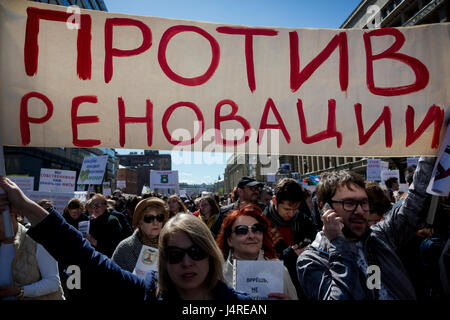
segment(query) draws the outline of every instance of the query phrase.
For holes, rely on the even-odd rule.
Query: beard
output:
[[[361,235],[358,235],[351,230],[348,226],[344,225],[343,230],[342,228],[342,233],[343,233],[346,239],[351,239],[360,240],[364,235],[367,231],[368,230],[368,226],[365,227],[364,232],[363,231]]]

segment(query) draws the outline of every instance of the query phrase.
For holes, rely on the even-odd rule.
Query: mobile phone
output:
[[[333,209],[329,203],[327,201],[322,208],[321,213],[321,217],[325,212],[326,211],[332,209]]]

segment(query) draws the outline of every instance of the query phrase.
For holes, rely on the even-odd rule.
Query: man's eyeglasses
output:
[[[358,200],[360,201],[353,199],[347,199],[345,200],[331,200],[331,202],[336,203],[340,203],[342,206],[344,211],[348,212],[352,212],[352,213],[357,209],[358,205],[360,205],[363,211],[369,211],[370,209],[370,203],[368,199]]]
[[[155,218],[157,222],[163,222],[165,218],[166,217],[162,214],[160,214],[156,216],[152,215],[145,216],[143,217],[143,221],[146,223],[154,223],[152,222],[155,221]]]
[[[262,234],[264,230],[263,226],[259,223],[257,223],[250,226],[244,225],[240,225],[236,226],[234,230],[231,232],[233,232],[238,236],[243,236],[248,234],[249,230],[250,230],[255,234]]]
[[[165,250],[165,255],[169,264],[177,264],[181,262],[184,258],[185,254],[187,254],[191,259],[195,261],[199,261],[205,259],[208,255],[205,251],[195,244],[185,249],[173,246],[168,246]]]

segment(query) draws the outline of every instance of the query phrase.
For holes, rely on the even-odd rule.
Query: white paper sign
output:
[[[53,203],[54,208],[61,214],[63,213],[65,207],[70,200],[75,197],[75,192],[69,193],[44,192],[38,191],[24,191],[25,195],[35,202],[38,202],[39,200],[46,199],[51,200]]]
[[[158,249],[149,246],[143,245],[135,267],[132,274],[136,274],[139,278],[145,279],[146,274],[151,271],[158,271]]]
[[[412,158],[408,157],[407,160],[407,167],[413,166],[417,166],[418,164],[419,158],[417,157]]]
[[[257,260],[253,261],[249,260],[235,260],[235,264],[233,270],[233,282],[235,289],[249,294],[253,299],[260,300],[268,300],[268,293],[284,293],[283,266],[283,262],[279,260]]]
[[[39,187],[39,191],[46,192],[50,192],[69,193],[75,191],[75,186],[76,172],[67,170],[60,170],[41,168],[40,174]]]
[[[117,180],[117,183],[116,184],[118,189],[122,189],[126,188],[126,181],[124,180]]]
[[[379,159],[367,159],[366,178],[366,180],[371,181],[380,181],[381,179],[381,160]]]
[[[178,175],[178,171],[171,171],[167,170],[165,171],[151,170],[150,173],[150,188],[155,189],[155,188],[162,189],[178,189],[179,187]]]
[[[81,168],[77,184],[84,184],[97,185],[102,184],[104,174],[108,157],[108,154],[103,156],[99,156],[85,157]]]
[[[267,182],[275,182],[276,180],[276,175],[274,174],[268,174],[267,177]]]
[[[393,170],[382,170],[381,173],[381,180],[383,184],[384,184],[386,180],[392,177],[396,177],[398,182],[400,181],[399,170],[397,169]]]
[[[20,189],[24,191],[26,190],[33,191],[34,189],[34,178],[33,176],[29,177],[19,176],[7,176],[7,178],[14,182],[18,185]]]
[[[80,232],[84,235],[89,234],[90,226],[90,221],[80,221],[78,224],[78,228]]]
[[[427,188],[427,192],[434,195],[441,196],[448,196],[450,192],[450,126],[447,126],[445,138],[443,143],[442,143],[440,151],[433,170],[432,177],[429,184]]]

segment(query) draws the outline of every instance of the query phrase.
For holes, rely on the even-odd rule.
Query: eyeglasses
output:
[[[250,226],[244,225],[240,225],[236,226],[234,230],[231,232],[233,232],[238,236],[243,236],[248,234],[249,230],[250,230],[255,234],[262,234],[264,230],[263,226],[259,223],[257,223]]]
[[[166,217],[162,214],[160,214],[156,216],[152,215],[145,216],[143,217],[143,221],[146,223],[154,223],[152,222],[156,219],[157,222],[163,222],[165,218]]]
[[[199,261],[205,259],[208,255],[206,252],[197,245],[193,243],[193,245],[185,249],[184,248],[174,247],[170,247],[170,246],[165,249],[165,255],[169,264],[177,264],[181,262],[184,258],[185,254],[187,253],[190,258],[195,261]]]
[[[360,201],[353,199],[348,199],[344,200],[331,200],[331,202],[336,203],[341,203],[342,206],[344,211],[353,213],[357,208],[359,204],[360,205],[363,211],[369,211],[370,209],[370,204],[368,199],[358,200]]]
[[[93,209],[99,208],[107,204],[105,203],[92,203],[91,205]]]

